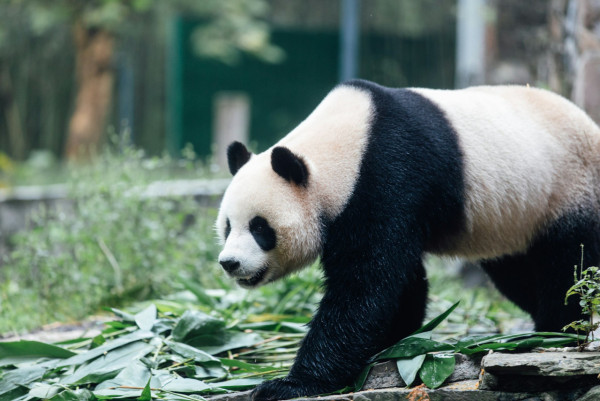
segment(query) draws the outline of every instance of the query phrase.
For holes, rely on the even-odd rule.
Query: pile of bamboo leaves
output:
[[[79,339],[57,344],[26,341],[0,343],[0,401],[49,400],[53,401],[98,400],[202,400],[211,395],[253,388],[264,380],[282,376],[287,373],[306,330],[304,325],[273,315],[263,315],[262,319],[249,323],[234,319],[229,323],[225,319],[196,310],[187,310],[179,315],[159,302],[159,309],[153,303],[135,315],[113,309],[120,319],[106,324],[107,328],[97,337]],[[467,337],[460,340],[439,341],[432,339],[432,331],[456,308],[456,304],[411,335],[374,357],[353,388],[344,390],[360,390],[372,364],[382,360],[396,360],[399,372],[407,384],[414,384],[417,377],[430,388],[440,387],[454,369],[454,354],[459,353],[469,354],[491,350],[522,351],[537,347],[556,347],[573,343],[581,336],[559,333],[536,333]]]
[[[296,323],[268,321],[253,323],[227,325],[225,321],[200,311],[188,310],[180,316],[157,312],[157,307],[153,304],[135,315],[115,310],[121,319],[107,324],[107,328],[95,338],[84,338],[55,345],[32,341],[6,342],[0,344],[0,401],[48,399],[53,401],[110,399],[139,400],[161,399],[168,400],[202,400],[204,395],[248,389],[268,379],[286,374],[305,331],[305,327]]]

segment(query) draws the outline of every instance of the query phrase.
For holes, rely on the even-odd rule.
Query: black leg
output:
[[[565,295],[569,287],[573,285],[573,265],[580,265],[581,255],[581,244],[584,244],[584,267],[596,265],[600,262],[600,226],[597,216],[583,215],[579,213],[572,213],[559,219],[535,239],[526,254],[509,256],[497,260],[487,261],[481,263],[501,292],[517,305],[532,315],[537,331],[560,331],[564,325],[582,318],[579,300],[572,296],[567,306],[564,305]]]
[[[278,400],[330,392],[352,384],[370,357],[418,329],[422,323],[427,295],[427,283],[420,256],[404,257],[386,259],[386,261],[369,258],[372,263],[341,266],[325,266],[326,276],[326,290],[318,311],[310,324],[310,330],[303,342],[291,371],[286,378],[263,383],[253,393],[253,400]]]
[[[481,266],[491,279],[498,290],[512,302],[531,315],[535,316],[537,309],[537,296],[534,290],[535,274],[532,270],[532,264],[535,263],[527,253],[522,255],[513,255],[507,256],[497,259],[482,261]]]

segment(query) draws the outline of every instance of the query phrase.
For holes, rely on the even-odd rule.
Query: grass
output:
[[[27,329],[56,320],[62,321],[82,318],[96,311],[103,306],[112,306],[167,294],[181,288],[181,280],[197,282],[207,287],[219,287],[218,269],[214,262],[218,251],[212,228],[217,211],[201,208],[192,198],[148,198],[144,193],[147,184],[168,175],[174,163],[169,157],[147,158],[142,152],[130,147],[107,148],[91,165],[70,167],[67,184],[75,206],[67,210],[41,208],[32,218],[30,226],[10,239],[11,253],[4,256],[0,275],[0,326],[4,332]],[[206,177],[206,168],[191,157],[176,165],[184,164],[190,176]]]

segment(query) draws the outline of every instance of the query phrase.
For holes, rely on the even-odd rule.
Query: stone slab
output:
[[[597,375],[600,374],[600,352],[571,352],[567,353],[559,352],[542,352],[538,353],[524,353],[520,354],[498,353],[492,353],[484,357],[482,361],[482,367],[485,371],[498,375],[554,376],[561,376],[565,377],[572,376]]]
[[[370,389],[354,393],[306,398],[298,398],[294,401],[407,401],[411,394],[423,396],[425,400],[436,401],[555,401],[568,401],[583,400],[588,401],[597,400],[596,396],[600,393],[600,386],[574,389],[569,391],[527,392],[507,392],[477,390],[478,380],[469,380],[455,383],[435,390],[427,389],[418,389],[418,390],[402,388],[376,389]],[[251,401],[250,391],[210,397],[210,401]]]

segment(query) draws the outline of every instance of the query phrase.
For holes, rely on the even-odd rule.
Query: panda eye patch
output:
[[[267,220],[260,216],[256,216],[251,220],[249,224],[249,228],[250,232],[259,246],[260,246],[263,251],[268,251],[275,248],[276,242],[276,236],[275,232],[272,227],[268,224]]]
[[[231,231],[231,227],[229,219],[226,220],[225,235],[226,240]]]

